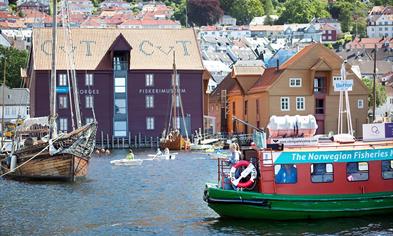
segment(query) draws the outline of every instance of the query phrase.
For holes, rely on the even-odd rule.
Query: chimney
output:
[[[279,68],[279,59],[276,59],[276,69],[278,72]]]

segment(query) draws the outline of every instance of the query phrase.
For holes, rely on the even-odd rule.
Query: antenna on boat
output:
[[[57,114],[56,109],[56,78],[57,80],[56,73],[56,50],[57,36],[56,32],[57,24],[57,0],[53,0],[53,10],[52,15],[53,13],[52,26],[52,58],[51,67],[50,88],[50,113],[49,118],[50,134],[50,138],[55,138],[57,135],[56,118]]]

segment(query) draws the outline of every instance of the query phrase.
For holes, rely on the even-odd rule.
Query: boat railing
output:
[[[224,186],[226,182],[229,177],[229,174],[231,166],[228,163],[226,158],[222,157],[223,158],[217,158],[217,169],[218,183],[220,186],[220,187],[224,189]]]
[[[335,143],[331,144],[319,144],[315,146],[286,146],[287,149],[306,150],[313,149],[327,149],[325,148],[332,149],[347,149],[345,150],[352,149],[356,149],[360,147],[370,147],[368,148],[384,147],[393,146],[393,141],[388,141],[390,142],[381,142],[365,143],[361,142],[348,144],[339,144]]]

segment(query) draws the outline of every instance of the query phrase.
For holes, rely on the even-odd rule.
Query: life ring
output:
[[[237,187],[242,188],[247,188],[253,185],[257,176],[257,172],[255,166],[251,163],[247,161],[243,160],[239,161],[231,167],[230,174],[230,179],[232,184]],[[240,178],[236,178],[235,173],[236,175],[236,170],[240,167],[247,167],[242,172],[239,177]],[[250,179],[246,182],[240,182],[241,179],[246,177],[251,174]]]

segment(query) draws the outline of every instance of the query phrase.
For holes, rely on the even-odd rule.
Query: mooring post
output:
[[[138,133],[138,146],[141,147],[141,141],[142,137],[141,139],[141,133]]]
[[[125,146],[125,141],[123,136],[122,141],[122,147],[124,150]]]
[[[117,139],[117,146],[119,150],[120,148],[120,141],[118,137]]]
[[[115,149],[114,140],[114,136],[112,136],[112,149]]]
[[[109,139],[109,134],[107,132],[107,149],[111,148],[108,146],[110,146]]]
[[[128,143],[130,149],[131,147],[131,132],[129,132],[128,135]]]
[[[101,132],[101,149],[105,148],[104,147],[104,135],[102,130]]]
[[[153,148],[153,137],[150,137],[150,148]]]
[[[159,148],[159,137],[156,137],[156,147]]]
[[[138,147],[137,144],[137,136],[135,136],[134,143],[134,147],[137,148]]]

